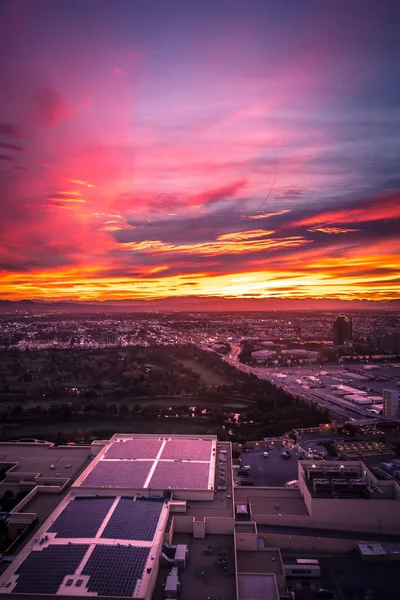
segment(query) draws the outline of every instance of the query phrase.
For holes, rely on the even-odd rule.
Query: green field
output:
[[[207,385],[227,385],[231,383],[229,379],[222,375],[217,373],[213,370],[201,364],[198,360],[192,359],[183,359],[181,361],[183,365],[199,375],[203,383]]]

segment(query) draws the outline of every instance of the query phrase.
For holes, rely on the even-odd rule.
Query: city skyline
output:
[[[400,43],[396,29],[400,8],[397,2],[291,2],[167,2],[52,2],[12,0],[0,5],[0,48],[5,59],[0,67],[0,188],[2,203],[0,230],[0,298],[55,300],[158,299],[168,297],[259,298],[373,300],[400,300],[400,180],[398,175],[400,138],[400,89],[396,80]]]

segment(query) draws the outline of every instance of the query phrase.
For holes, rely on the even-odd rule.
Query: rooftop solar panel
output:
[[[83,558],[89,546],[85,545],[72,544],[70,545],[51,545],[39,551],[32,551],[16,571],[18,578],[16,587],[13,589],[13,593],[50,594],[56,594],[65,576],[69,575],[73,575]]]
[[[208,440],[173,439],[171,441],[167,441],[161,455],[161,459],[176,459],[180,458],[186,460],[199,460],[210,461],[211,455],[212,441]]]
[[[149,488],[158,489],[184,489],[205,489],[208,487],[209,467],[209,463],[181,462],[159,462],[150,481]]]
[[[97,464],[84,480],[81,485],[83,487],[91,486],[105,488],[109,487],[142,488],[145,482],[153,463],[150,461],[114,461],[101,460]]]
[[[47,531],[56,533],[56,537],[61,538],[90,538],[95,536],[104,518],[113,504],[115,498],[111,497],[101,497],[97,498],[93,497],[77,497],[68,504],[56,520]]]
[[[163,442],[161,440],[150,438],[145,439],[141,438],[142,439],[136,439],[120,441],[117,441],[113,443],[105,454],[105,458],[110,459],[129,459],[136,458],[147,459],[156,458]]]
[[[89,575],[88,590],[96,593],[102,596],[121,597],[129,597],[133,595],[137,582],[142,576],[150,550],[145,548],[126,546],[111,546],[103,545],[101,546],[96,546],[83,570],[83,575]]]
[[[153,540],[163,506],[163,499],[146,499],[136,501],[128,498],[121,498],[112,515],[101,537],[105,538],[114,539],[149,541]]]

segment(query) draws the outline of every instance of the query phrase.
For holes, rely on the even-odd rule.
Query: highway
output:
[[[277,372],[277,368],[271,368],[255,367],[243,364],[238,360],[241,352],[241,346],[231,344],[231,350],[226,356],[219,354],[222,359],[240,371],[252,374],[262,380],[268,381],[295,397],[302,400],[315,403],[322,408],[328,410],[331,418],[339,420],[349,420],[358,421],[367,419],[371,422],[375,420],[391,422],[395,421],[400,423],[400,418],[388,417],[373,414],[359,406],[332,394],[330,384],[343,381],[342,377],[346,375],[341,366],[334,366],[326,367],[331,373],[326,372],[326,381],[324,387],[309,388],[304,381],[300,381],[302,375],[320,372],[321,368],[316,365],[289,368],[279,367],[281,372]],[[198,346],[204,350],[215,352],[212,348],[202,344]],[[382,390],[374,389],[372,393],[382,393]]]
[[[295,397],[306,401],[315,403],[322,408],[328,410],[333,418],[341,418],[347,420],[350,418],[366,418],[371,419],[372,415],[363,409],[353,405],[343,406],[343,401],[337,397],[327,393],[327,388],[308,389],[295,382],[295,375],[283,377],[269,369],[245,365],[239,362],[240,346],[232,345],[230,353],[222,358],[227,362],[242,372],[250,373],[256,376],[260,379],[268,381]]]

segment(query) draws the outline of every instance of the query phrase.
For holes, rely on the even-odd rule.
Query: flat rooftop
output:
[[[279,515],[289,516],[294,515],[296,516],[301,515],[308,516],[309,513],[302,497],[296,498],[283,495],[278,497],[267,497],[267,493],[265,497],[253,497],[249,493],[248,500],[251,505],[252,514],[255,515],[259,514],[276,516]]]
[[[233,535],[213,535],[207,534],[204,539],[196,539],[191,534],[175,533],[171,544],[184,544],[188,546],[189,562],[184,570],[180,570],[178,574],[182,590],[178,600],[205,600],[218,598],[218,600],[234,600],[236,596],[234,548]],[[164,585],[169,572],[169,568],[160,568],[152,600],[164,600]],[[218,554],[221,550],[227,553],[227,571],[216,565]],[[202,553],[204,548],[208,548],[211,544],[212,555]]]
[[[169,511],[168,502],[160,498],[145,498],[141,496],[75,496],[70,494],[16,559],[0,579],[0,593],[15,594],[58,595],[116,597],[144,597],[151,577],[153,555],[159,551]]]
[[[280,554],[278,550],[268,550],[252,551],[237,551],[237,573],[244,573],[271,574],[280,575],[284,575],[281,558]]]
[[[194,517],[197,520],[202,520],[206,517],[212,517],[231,518],[234,516],[233,511],[233,486],[232,475],[231,452],[231,444],[228,442],[218,442],[216,454],[215,473],[215,482],[214,486],[215,492],[213,500],[188,501],[187,506],[187,515]]]
[[[115,488],[161,490],[214,490],[215,470],[216,436],[181,436],[133,435],[129,436],[121,435],[115,435],[77,481],[75,486],[83,488]]]
[[[357,540],[366,542],[370,541],[394,543],[398,541],[398,535],[391,536],[386,534],[353,531],[333,530],[319,528],[301,527],[279,525],[257,524],[257,530],[259,537],[265,534],[273,534],[293,536],[318,537],[321,538],[342,539]]]
[[[27,473],[51,477],[55,477],[59,472],[59,476],[63,478],[71,478],[82,466],[89,457],[91,453],[91,446],[55,446],[49,443],[40,444],[30,443],[0,443],[0,466],[15,464],[11,472]]]
[[[279,600],[279,595],[276,584],[276,581],[273,575],[240,574],[238,577],[238,594],[239,600]]]

